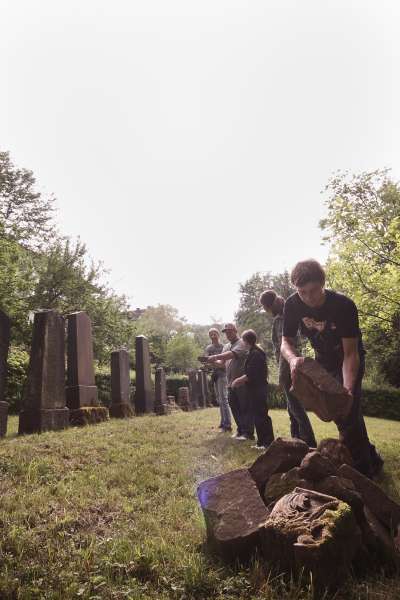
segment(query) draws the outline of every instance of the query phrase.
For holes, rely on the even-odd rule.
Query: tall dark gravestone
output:
[[[111,393],[110,416],[117,418],[125,418],[133,416],[133,412],[130,400],[130,366],[129,353],[125,350],[121,349],[111,353]]]
[[[201,370],[201,377],[202,389],[204,401],[204,407],[207,407],[211,405],[210,402],[207,372],[205,370]]]
[[[5,390],[7,371],[7,359],[10,341],[10,320],[4,312],[0,310],[0,437],[2,437],[6,434],[7,428],[8,404],[5,400]]]
[[[78,409],[84,407],[98,406],[97,388],[95,384],[93,357],[92,331],[90,318],[84,311],[67,314],[68,330],[67,358],[68,357],[66,394],[67,404],[70,409]]]
[[[59,430],[69,426],[69,411],[66,406],[65,387],[65,337],[64,320],[55,310],[46,310],[34,313],[33,334],[27,384],[19,420],[19,434],[31,433],[49,430]]]
[[[137,336],[135,341],[136,357],[136,383],[135,402],[136,414],[146,413],[154,412],[154,391],[151,376],[149,345],[148,339],[142,335]]]
[[[158,367],[155,372],[155,400],[154,409],[156,414],[161,415],[169,414],[170,410],[170,406],[168,401],[165,371],[162,367]]]
[[[199,408],[199,389],[197,375],[197,371],[191,368],[188,372],[190,399],[191,409],[195,409]]]
[[[68,331],[67,350],[67,380],[66,395],[67,405],[70,410],[70,425],[87,425],[101,422],[109,418],[109,412],[107,407],[99,405],[97,388],[95,384],[95,379],[93,357],[92,331],[90,317],[83,311],[67,314]]]

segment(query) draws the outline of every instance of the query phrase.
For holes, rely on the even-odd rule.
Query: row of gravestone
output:
[[[126,350],[117,350],[111,354],[111,399],[110,410],[103,406],[99,406],[95,382],[91,323],[87,314],[83,311],[67,314],[67,374],[65,387],[65,319],[54,310],[43,310],[35,313],[28,376],[19,423],[19,434],[63,429],[69,425],[81,425],[102,421],[108,418],[109,412],[112,417],[129,417],[134,414],[130,401],[130,372],[129,355]],[[156,369],[154,391],[151,376],[149,345],[146,336],[137,336],[135,345],[136,353],[136,379],[135,410],[136,414],[148,413],[167,414],[180,407],[175,404],[175,398],[167,395],[165,372],[161,367]],[[207,374],[203,371],[190,371],[189,376],[189,388],[179,388],[178,403],[183,410],[191,410],[209,405]],[[4,395],[10,334],[10,319],[0,310],[0,435],[6,435],[8,404],[4,399]]]

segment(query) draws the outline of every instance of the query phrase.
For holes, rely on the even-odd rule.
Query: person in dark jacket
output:
[[[248,354],[245,362],[244,373],[241,377],[236,378],[232,383],[233,389],[246,385],[246,396],[253,414],[257,438],[257,444],[255,448],[263,450],[274,440],[273,428],[271,419],[268,415],[268,407],[267,403],[268,395],[268,380],[267,361],[265,352],[257,344],[257,338],[256,333],[250,329],[242,333],[242,340],[248,349]]]
[[[284,299],[271,289],[262,293],[259,300],[265,311],[273,317],[272,332],[272,342],[276,359],[278,366],[279,384],[283,389],[286,397],[288,414],[290,419],[290,425],[291,437],[301,439],[308,444],[309,447],[315,448],[317,444],[311,423],[305,410],[299,400],[292,394],[291,390],[292,384],[289,365],[280,352],[282,342]],[[300,354],[301,346],[299,337],[297,334],[294,341],[296,349]]]

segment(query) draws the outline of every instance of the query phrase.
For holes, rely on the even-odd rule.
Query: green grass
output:
[[[45,434],[17,437],[17,417],[10,417],[8,437],[0,442],[0,599],[15,599],[168,599],[305,600],[312,597],[307,585],[301,589],[296,581],[284,582],[282,578],[269,576],[262,564],[256,562],[248,569],[236,570],[222,565],[206,551],[203,519],[195,494],[196,486],[202,479],[251,463],[258,454],[245,442],[237,442],[217,432],[218,409],[206,409],[191,413],[179,413],[166,417],[150,416]],[[400,495],[399,477],[400,423],[369,418],[367,423],[371,436],[386,460],[386,472],[380,482],[397,501]],[[398,600],[400,580],[381,577],[367,582],[351,582],[336,598]],[[276,435],[288,435],[288,419],[285,411],[271,411]],[[335,427],[313,419],[318,438],[335,435]]]

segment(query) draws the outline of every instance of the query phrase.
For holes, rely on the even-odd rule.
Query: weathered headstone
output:
[[[189,387],[182,387],[178,388],[178,394],[177,403],[180,408],[184,411],[188,411],[192,410],[192,406],[190,400],[190,394]]]
[[[98,406],[97,388],[95,382],[93,355],[92,330],[89,316],[83,311],[67,314],[68,332],[67,357],[67,385],[66,389],[67,405],[70,409],[78,409],[84,407]]]
[[[206,523],[208,541],[224,559],[230,560],[237,558],[247,559],[261,542],[261,533],[268,515],[266,508],[262,500],[255,483],[247,469],[240,469],[206,480],[199,485],[197,492]]]
[[[23,407],[19,419],[19,434],[38,432],[49,430],[58,430],[68,427],[69,421],[69,411],[66,406],[65,385],[65,337],[64,320],[55,310],[47,310],[34,313],[33,334],[27,385],[23,402]]]
[[[145,336],[141,335],[136,337],[135,343],[136,355],[136,383],[135,402],[136,414],[149,413],[154,411],[154,393],[153,384],[151,378],[151,371],[149,347],[148,339]]]
[[[204,401],[204,407],[208,407],[212,406],[210,395],[209,384],[208,378],[206,370],[202,369],[201,372],[202,382],[202,386]]]
[[[266,522],[263,537],[263,553],[269,564],[279,565],[280,569],[289,572],[311,571],[314,585],[319,589],[327,587],[336,587],[351,570],[351,563],[361,545],[361,534],[351,509],[347,504],[333,497],[297,487],[292,492],[282,497],[274,506]]]
[[[190,404],[192,409],[196,409],[200,407],[199,391],[197,371],[191,368],[188,372],[189,386],[189,390]]]
[[[302,404],[306,410],[311,410],[322,420],[326,422],[342,418],[347,416],[352,406],[352,397],[339,382],[334,379],[316,360],[309,358],[305,358],[304,362],[299,366],[296,377],[293,383],[293,393]]]
[[[79,311],[67,315],[68,330],[67,351],[67,380],[66,395],[67,405],[70,410],[70,425],[84,425],[97,423],[109,419],[109,413],[108,408],[99,405],[97,387],[95,383],[91,320],[85,311]]]
[[[133,411],[130,400],[130,365],[129,354],[126,350],[122,349],[111,352],[111,393],[110,416],[116,418],[125,418],[133,416]]]
[[[157,367],[155,374],[155,399],[154,410],[156,414],[160,415],[164,415],[169,414],[170,410],[170,405],[168,401],[167,395],[166,378],[164,370],[162,367]]]
[[[197,381],[198,399],[199,407],[201,408],[205,408],[206,406],[206,391],[204,387],[203,373],[204,373],[201,369],[197,371]]]
[[[0,310],[0,437],[2,437],[6,434],[7,428],[8,408],[8,404],[5,400],[5,390],[7,370],[7,358],[9,349],[10,337],[10,320],[4,312]]]

